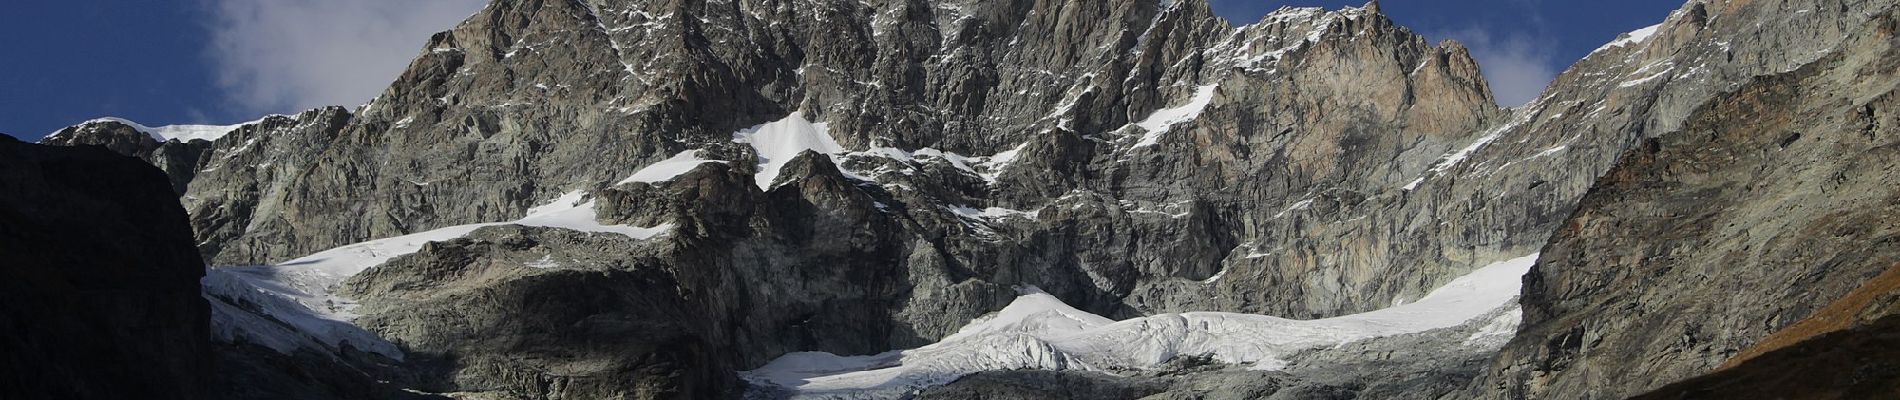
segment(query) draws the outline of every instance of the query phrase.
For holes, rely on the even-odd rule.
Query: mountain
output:
[[[1660,24],[1619,37],[1565,72],[1533,103],[1499,109],[1469,52],[1456,42],[1431,43],[1383,16],[1377,3],[1339,10],[1283,8],[1250,25],[1232,27],[1200,1],[496,0],[454,29],[433,36],[409,68],[376,99],[354,110],[326,108],[225,128],[151,128],[120,120],[91,121],[51,135],[46,144],[100,145],[167,170],[211,268],[203,281],[221,356],[260,377],[228,384],[238,397],[363,397],[375,392],[472,398],[1005,397],[1070,390],[1108,397],[1177,396],[1328,398],[1625,398],[1699,375],[1838,298],[1896,261],[1883,244],[1883,147],[1892,0],[1691,1]]]

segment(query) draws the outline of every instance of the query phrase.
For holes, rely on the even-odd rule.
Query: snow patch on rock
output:
[[[769,190],[785,165],[799,154],[808,150],[827,155],[836,156],[846,151],[829,133],[827,124],[810,122],[801,112],[794,112],[783,119],[742,130],[734,134],[733,142],[749,144],[755,149],[760,159],[758,171],[755,178],[760,188]]]
[[[849,157],[880,157],[911,163],[924,159],[941,159],[964,173],[981,178],[986,182],[994,184],[1005,167],[1014,162],[1027,143],[1018,146],[1010,150],[984,157],[973,157],[933,148],[907,150],[890,147],[879,147],[853,152],[846,149],[830,134],[828,124],[812,122],[800,112],[795,112],[782,119],[742,130],[733,134],[732,142],[750,145],[758,153],[759,162],[755,180],[761,189],[770,190],[782,172],[784,166],[802,152],[811,151],[829,156],[845,177],[875,183],[876,171],[855,171],[848,168],[845,162]],[[707,161],[686,158],[683,154],[648,168],[668,168],[654,171],[653,175],[660,176],[672,170]]]
[[[701,164],[719,162],[721,161],[703,159],[698,156],[699,150],[689,150],[677,154],[670,158],[647,166],[636,172],[627,178],[615,184],[622,185],[635,182],[650,183],[657,183],[669,181],[696,168]]]
[[[882,147],[846,154],[845,157],[874,157],[891,159],[907,163],[915,163],[932,159],[942,160],[965,174],[983,179],[987,184],[996,184],[1004,168],[1014,162],[1018,155],[1028,144],[1024,143],[1010,150],[988,156],[974,157],[928,147],[912,151],[908,151],[891,147]],[[880,171],[853,171],[862,174],[876,174]]]
[[[562,267],[561,263],[553,259],[553,255],[546,255],[541,258],[534,261],[523,263],[523,266],[538,269],[554,269]]]
[[[1141,128],[1146,132],[1142,137],[1133,147],[1143,147],[1158,144],[1160,139],[1172,126],[1197,119],[1200,115],[1212,101],[1219,85],[1210,84],[1199,87],[1187,103],[1179,106],[1158,110],[1142,121],[1132,124]]]
[[[991,207],[980,209],[963,206],[953,206],[945,208],[955,214],[967,218],[982,220],[1008,218],[1019,218],[1034,219],[1038,216],[1036,211],[1026,211],[996,207]]]
[[[115,122],[129,126],[161,142],[173,140],[184,142],[195,140],[215,141],[245,125],[254,124],[262,121],[262,119],[233,125],[173,125],[153,127],[143,125],[133,121],[114,117],[104,117],[87,121],[81,124],[89,124],[107,122]]]
[[[1662,24],[1657,24],[1619,35],[1618,39],[1604,45],[1592,52],[1600,52],[1611,49],[1621,47],[1642,43],[1652,37],[1660,28]]]
[[[1522,320],[1522,309],[1515,307],[1505,312],[1501,313],[1464,340],[1461,344],[1465,346],[1472,346],[1487,343],[1503,343],[1513,337]]]

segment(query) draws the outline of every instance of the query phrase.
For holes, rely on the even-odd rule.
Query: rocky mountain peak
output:
[[[1247,113],[1259,103],[1285,111],[1329,109],[1328,113],[1289,112],[1249,124],[1269,132],[1301,127],[1330,131],[1359,118],[1390,123],[1393,144],[1415,142],[1420,135],[1446,140],[1470,134],[1498,113],[1467,52],[1438,49],[1369,8],[1280,10],[1249,26],[1231,27],[1202,1],[1051,2],[1047,1],[888,2],[750,0],[746,1],[584,2],[495,2],[453,30],[436,35],[396,82],[335,134],[346,146],[330,146],[312,175],[289,177],[311,188],[290,192],[267,212],[301,215],[290,220],[266,215],[242,241],[295,243],[285,249],[210,255],[233,264],[269,261],[350,242],[456,224],[509,219],[559,194],[619,178],[673,154],[730,142],[735,131],[799,112],[847,150],[941,151],[968,158],[1020,150],[1032,160],[1009,171],[999,167],[988,187],[1013,189],[968,192],[1029,207],[1081,187],[1083,180],[1020,173],[1054,167],[1048,161],[1101,162],[1155,155],[1197,129],[1196,113]],[[1071,184],[1030,189],[1023,179]]]
[[[1494,265],[1528,266],[1625,149],[1683,128],[1697,108],[1754,78],[1814,63],[1870,18],[1856,9],[1805,3],[1692,2],[1659,25],[1622,36],[1567,71],[1537,100],[1521,108],[1500,109],[1471,51],[1455,41],[1432,43],[1382,15],[1378,2],[1339,10],[1285,7],[1240,27],[1214,16],[1206,1],[898,0],[495,1],[454,29],[434,36],[395,83],[356,113],[330,108],[259,121],[202,144],[174,176],[207,258],[216,265],[264,265],[220,272],[222,312],[264,320],[307,311],[319,322],[413,359],[369,361],[424,366],[390,381],[441,392],[532,393],[527,398],[727,394],[739,370],[756,371],[781,358],[879,354],[949,340],[976,319],[1027,297],[1092,321],[1211,311],[1321,320],[1421,302],[1435,289]],[[1466,376],[1520,319],[1546,325],[1567,322],[1538,296],[1526,296],[1534,306],[1470,311],[1468,324],[1355,347],[1351,351],[1456,349],[1459,366],[1413,363],[1433,374],[1426,397],[1450,392],[1446,376]],[[57,140],[111,144],[132,155],[184,145],[135,135],[136,126],[99,123]],[[1035,338],[1015,337],[1032,361],[999,356],[997,366],[1026,367],[1081,354]],[[1277,349],[1202,359],[1264,363],[1282,355],[1325,364],[1357,357]],[[241,306],[281,288],[289,311]],[[349,339],[300,337],[285,341],[342,351]],[[1212,325],[1177,324],[1182,337],[1197,337]],[[1496,380],[1516,382],[1528,370],[1500,368]]]
[[[148,156],[160,146],[161,140],[125,121],[113,119],[98,119],[65,128],[43,138],[40,142],[44,144],[63,146],[88,145],[100,145],[116,153],[143,157]]]

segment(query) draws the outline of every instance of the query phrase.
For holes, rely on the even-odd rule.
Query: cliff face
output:
[[[1900,376],[1893,352],[1900,347],[1894,333],[1900,326],[1900,281],[1900,267],[1893,267],[1801,321],[1782,329],[1726,362],[1712,373],[1671,384],[1634,398],[1639,399],[1851,399],[1892,397],[1900,394]],[[1791,374],[1787,371],[1804,371],[1800,374]]]
[[[205,267],[194,247],[185,215],[163,173],[151,166],[98,148],[62,148],[21,143],[0,137],[0,256],[0,333],[0,397],[24,399],[201,399],[210,393],[208,310],[197,285]]]
[[[117,119],[99,119],[63,129],[44,138],[42,144],[61,146],[100,145],[118,153],[144,160],[165,170],[181,202],[191,216],[191,224],[201,252],[215,265],[231,265],[216,258],[216,254],[255,247],[275,247],[281,244],[239,239],[244,235],[281,218],[278,205],[293,187],[292,183],[353,117],[339,106],[309,110],[294,116],[276,115],[234,126],[193,126],[152,128]],[[178,131],[191,133],[179,136]]]
[[[840,169],[874,181],[934,224],[917,233],[944,246],[994,248],[996,240],[976,239],[948,208],[1053,209],[1063,196],[1106,207],[1103,212],[1009,229],[1040,248],[949,254],[953,262],[1038,276],[1046,267],[1074,270],[1088,283],[1068,292],[1110,309],[1159,310],[1213,307],[1312,315],[1371,309],[1399,292],[1422,292],[1434,279],[1389,284],[1373,278],[1391,262],[1380,254],[1350,264],[1299,251],[1276,259],[1246,258],[1243,242],[1273,240],[1298,223],[1274,221],[1330,194],[1392,190],[1499,117],[1475,65],[1458,45],[1432,46],[1373,11],[1287,10],[1248,28],[1230,28],[1199,2],[982,2],[933,4],[894,2],[546,2],[497,2],[454,30],[437,36],[409,71],[354,119],[297,174],[281,199],[261,198],[242,234],[208,236],[207,254],[220,264],[278,261],[343,244],[461,224],[513,220],[529,208],[574,190],[591,190],[678,153],[730,142],[733,132],[791,115],[819,124],[847,151],[868,152]],[[1230,266],[1303,283],[1293,292],[1226,284],[1235,304],[1190,304],[1172,282],[1205,279]],[[906,154],[925,148],[973,158],[1012,153],[1016,165],[992,162],[986,177],[954,171],[911,180],[916,171],[964,163],[913,159]],[[1312,270],[1354,269],[1350,277],[1307,279]],[[1126,234],[1080,237],[1075,233],[1101,230],[1081,225],[1113,226]],[[1433,265],[1449,274],[1470,268],[1463,259]],[[1023,253],[992,262],[996,251]]]
[[[1900,225],[1893,224],[1900,197],[1891,184],[1897,163],[1895,103],[1900,54],[1894,50],[1896,21],[1889,9],[1867,19],[1826,56],[1794,70],[1753,79],[1689,114],[1679,130],[1644,142],[1625,153],[1615,167],[1601,179],[1547,245],[1538,266],[1526,277],[1524,326],[1498,357],[1493,376],[1478,385],[1501,398],[1623,398],[1711,371],[1769,336],[1839,299],[1900,260]],[[1793,369],[1801,356],[1777,355]],[[1772,361],[1760,361],[1749,369],[1775,368]]]
[[[868,354],[931,344],[1034,286],[1086,312],[1117,318],[1207,309],[1318,319],[1411,302],[1477,267],[1544,251],[1546,259],[1525,282],[1525,328],[1488,369],[1470,365],[1485,351],[1448,332],[1351,346],[1405,360],[1367,360],[1363,354],[1305,355],[1307,375],[1271,376],[1272,385],[1391,395],[1390,370],[1421,371],[1433,397],[1478,372],[1469,397],[1619,398],[1699,373],[1858,283],[1888,252],[1845,243],[1885,243],[1881,225],[1847,222],[1882,217],[1881,166],[1888,0],[1692,1],[1657,26],[1619,37],[1562,74],[1538,100],[1517,109],[1496,108],[1478,66],[1460,44],[1426,42],[1369,6],[1334,11],[1286,8],[1239,28],[1214,17],[1204,1],[497,0],[454,29],[434,36],[409,69],[377,99],[353,112],[331,107],[233,127],[211,141],[158,142],[133,125],[103,120],[71,128],[45,140],[53,144],[96,144],[164,166],[191,217],[201,253],[215,265],[273,264],[213,270],[222,340],[357,375],[391,372],[392,383],[431,392],[522,398],[697,397],[736,394],[733,373],[797,351]],[[1107,383],[1108,392],[1187,390],[1262,374]],[[973,384],[1088,378],[1000,375]],[[1685,311],[1720,316],[1694,325],[1664,318]],[[1735,301],[1714,294],[1746,288],[1765,293]],[[1864,138],[1845,134],[1852,122],[1872,127]],[[1517,313],[1493,313],[1507,331]]]
[[[1894,350],[1900,346],[1893,334],[1900,326],[1900,317],[1888,316],[1847,330],[1831,332],[1763,355],[1735,367],[1660,388],[1631,399],[1644,400],[1687,399],[1852,399],[1891,398],[1900,395],[1900,377],[1891,372],[1900,368],[1894,361]],[[1792,374],[1788,371],[1802,371],[1806,373]]]

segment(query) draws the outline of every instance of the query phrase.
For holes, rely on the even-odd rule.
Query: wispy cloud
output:
[[[1560,72],[1556,55],[1552,50],[1556,45],[1555,40],[1544,35],[1526,32],[1502,33],[1475,28],[1468,28],[1436,36],[1451,38],[1464,43],[1478,62],[1499,103],[1505,106],[1516,106],[1526,104],[1542,92]]]
[[[429,35],[450,28],[482,7],[486,0],[334,0],[312,1],[270,0],[205,0],[214,22],[210,26],[213,40],[208,51],[219,83],[232,105],[249,113],[284,113],[325,105],[354,105],[364,103],[393,81],[424,44]]]

